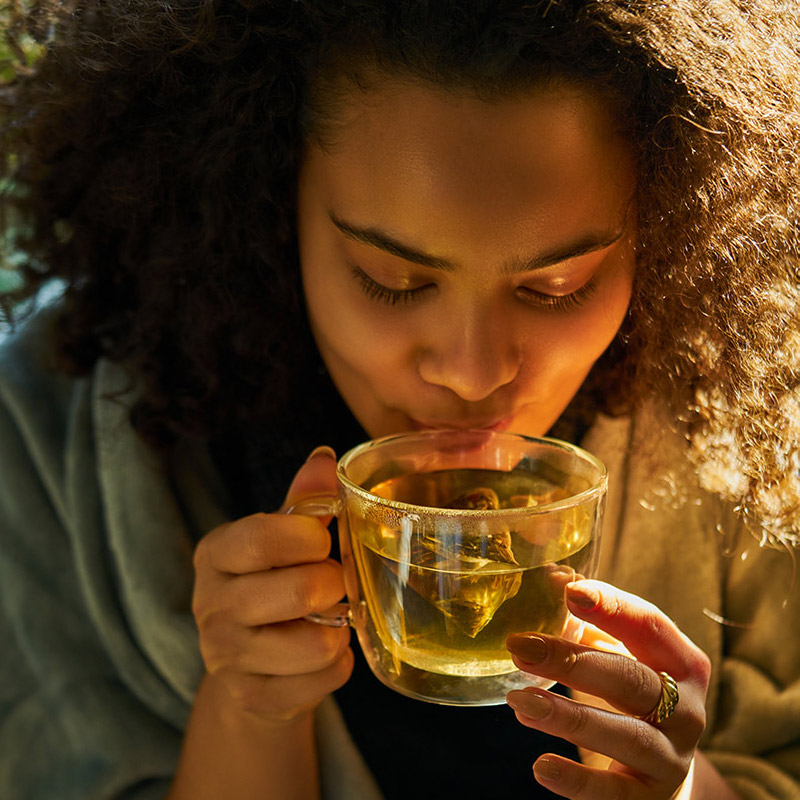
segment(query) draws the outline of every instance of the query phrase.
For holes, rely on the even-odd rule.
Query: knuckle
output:
[[[593,793],[590,784],[590,776],[585,770],[579,769],[577,770],[571,770],[568,777],[570,795],[576,798],[593,798]]]
[[[629,723],[629,734],[628,738],[630,742],[629,751],[631,761],[642,760],[647,760],[654,748],[653,740],[655,729],[649,724],[634,718],[630,718]]]
[[[697,712],[688,714],[685,718],[683,725],[684,734],[687,745],[692,751],[704,732],[706,727],[706,715],[705,710],[702,706]]]
[[[339,688],[346,683],[352,673],[354,666],[354,654],[348,646],[339,658],[334,667],[335,688]]]
[[[216,647],[205,641],[200,640],[200,652],[206,671],[210,674],[215,675],[220,673],[225,668],[225,660],[220,656]]]
[[[219,610],[219,592],[215,592],[207,582],[200,581],[196,581],[193,593],[191,599],[191,612],[199,629],[207,624],[209,619]]]
[[[213,649],[202,637],[199,642],[199,648],[202,660],[206,670],[209,674],[215,674],[219,672],[219,667],[214,657]]]
[[[244,531],[245,547],[248,556],[252,563],[270,565],[276,563],[280,555],[281,537],[277,536],[270,529],[268,523],[268,515],[264,513],[257,513],[242,520],[241,524],[246,526]]]
[[[202,589],[196,585],[191,602],[191,610],[200,633],[212,631],[230,624],[231,620],[231,593],[227,587],[209,587]]]
[[[197,595],[192,598],[192,611],[198,631],[203,635],[214,628],[219,611],[211,601],[211,598],[203,596],[203,597]]]
[[[709,656],[703,651],[695,647],[690,662],[689,667],[693,676],[704,686],[708,685],[711,675],[712,665]]]
[[[192,558],[193,567],[196,573],[203,569],[203,568],[208,562],[208,535],[199,541],[195,547]]]
[[[201,654],[207,671],[211,673],[216,673],[227,667],[231,666],[236,660],[239,653],[239,649],[234,642],[234,638],[227,628],[212,624],[202,631],[199,642]],[[208,630],[210,628],[217,630]]]
[[[317,600],[319,593],[316,582],[311,574],[311,570],[305,568],[299,571],[291,586],[291,607],[298,617],[302,617],[314,611],[319,611],[323,610]]]
[[[665,621],[660,615],[653,613],[645,613],[644,617],[642,621],[643,625],[642,636],[643,639],[649,639],[652,641],[659,641],[663,639],[666,633],[665,628],[666,628]]]
[[[614,618],[624,618],[627,612],[626,607],[622,599],[618,595],[613,595],[609,603],[604,597],[606,607],[605,610],[608,616]]]
[[[219,657],[215,650],[201,643],[200,650],[206,672],[212,675],[218,675],[225,669],[225,660]]]
[[[649,700],[654,694],[654,683],[658,685],[658,689],[660,692],[660,683],[657,678],[653,681],[650,672],[639,662],[631,658],[623,657],[620,663],[621,678],[625,683],[632,697],[637,697],[642,696]]]
[[[192,595],[191,606],[191,612],[195,620],[198,627],[202,625],[207,615],[207,601],[196,592]]]
[[[322,562],[313,564],[304,565],[298,569],[298,580],[295,587],[296,594],[294,598],[297,608],[301,610],[300,617],[312,612],[319,612],[324,611],[343,596],[344,590],[343,574],[341,566],[332,562]]]
[[[336,628],[320,625],[315,625],[315,636],[316,640],[315,644],[315,648],[323,665],[328,665],[333,664],[340,658],[345,642],[349,640],[349,632],[344,629]]]
[[[567,730],[570,735],[576,736],[583,732],[587,726],[590,716],[590,711],[588,707],[580,702],[573,705],[566,721]]]
[[[234,523],[227,522],[209,531],[203,536],[195,546],[192,556],[193,565],[196,572],[200,572],[205,569],[214,569],[215,554],[218,550],[221,543],[224,543],[229,530]]]

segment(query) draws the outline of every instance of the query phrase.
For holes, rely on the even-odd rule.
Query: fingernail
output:
[[[560,779],[562,772],[559,764],[545,757],[540,759],[535,762],[533,767],[535,777],[539,780],[550,782],[556,781]]]
[[[590,610],[597,608],[601,600],[600,594],[594,589],[586,586],[582,583],[578,582],[567,585],[566,590],[567,596],[567,600],[581,609]]]
[[[549,716],[552,710],[552,704],[549,698],[531,691],[523,690],[510,692],[507,697],[507,701],[510,706],[521,714],[533,720],[541,720]]]
[[[547,657],[549,649],[546,640],[539,636],[528,634],[512,634],[507,638],[506,645],[510,652],[517,656],[522,660],[531,664],[536,664],[541,662]]]
[[[316,448],[312,451],[306,460],[306,463],[318,457],[327,457],[335,460],[336,456],[335,451],[331,447],[322,445]]]

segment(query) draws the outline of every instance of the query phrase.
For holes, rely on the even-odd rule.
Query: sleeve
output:
[[[688,637],[709,655],[713,665],[707,703],[707,727],[700,744],[702,752],[743,800],[800,800],[800,639],[797,622],[800,617],[800,579],[796,551],[761,548],[732,505],[700,489],[694,469],[686,459],[684,438],[670,423],[671,417],[658,404],[641,408],[631,419],[627,435],[622,420],[600,419],[582,444],[605,462],[610,476],[600,567],[602,577],[630,592],[646,598],[665,611]],[[733,554],[722,556],[723,535]]]
[[[753,540],[727,564],[724,657],[721,666],[715,727],[704,747],[706,755],[734,789],[746,800],[800,800],[800,638],[797,634],[797,622],[800,604],[794,552],[763,549]]]
[[[3,643],[0,659],[0,796],[6,800],[99,800],[104,799],[147,800],[165,796],[178,757],[182,733],[141,702],[120,677],[92,623],[82,596],[80,571],[74,561],[66,517],[69,499],[57,493],[58,458],[48,461],[52,469],[44,469],[42,438],[34,435],[35,427],[20,416],[18,398],[8,391],[9,381],[0,383],[0,577],[0,639]],[[43,414],[43,427],[55,430],[54,417]],[[0,367],[8,375],[9,363],[3,362]],[[45,405],[53,398],[40,397]],[[24,398],[36,402],[37,395]]]

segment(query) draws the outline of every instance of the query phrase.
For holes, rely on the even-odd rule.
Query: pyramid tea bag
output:
[[[455,623],[462,632],[473,639],[490,622],[499,608],[519,591],[522,579],[521,570],[503,570],[502,565],[519,566],[512,553],[510,532],[504,531],[487,535],[456,530],[452,532],[439,532],[435,537],[424,534],[412,537],[411,550],[411,561],[414,565],[409,572],[409,586]],[[500,507],[497,493],[489,488],[477,487],[462,494],[447,504],[447,508],[476,509],[496,509]]]

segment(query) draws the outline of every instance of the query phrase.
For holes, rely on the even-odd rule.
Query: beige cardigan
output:
[[[760,548],[754,536],[748,533],[729,505],[699,489],[687,467],[681,439],[658,424],[653,413],[641,412],[633,420],[601,418],[585,438],[583,445],[603,460],[609,471],[609,487],[601,552],[600,577],[659,606],[712,659],[713,669],[707,704],[707,727],[700,745],[703,751],[744,799],[800,798],[800,626],[800,588],[795,571],[796,554]],[[724,543],[739,539],[739,545],[732,556],[722,556]]]

